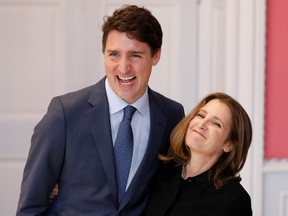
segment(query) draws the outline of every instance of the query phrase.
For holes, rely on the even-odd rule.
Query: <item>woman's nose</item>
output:
[[[205,130],[207,125],[207,121],[206,120],[202,120],[199,124],[199,127],[204,130]]]

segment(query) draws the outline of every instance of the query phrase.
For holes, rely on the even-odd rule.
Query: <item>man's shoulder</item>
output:
[[[172,107],[183,108],[182,104],[171,98],[169,98],[166,96],[164,96],[164,95],[149,88],[148,92],[151,99],[152,100],[157,103],[160,103],[165,106]]]
[[[98,94],[104,94],[105,90],[104,80],[100,80],[95,84],[84,87],[58,96],[56,97],[58,98],[62,101],[79,101],[83,100],[87,101],[90,97],[91,95]]]
[[[73,110],[74,108],[77,109],[87,109],[91,108],[91,103],[93,107],[93,104],[97,102],[97,100],[101,100],[106,97],[105,96],[105,87],[103,83],[104,82],[99,81],[98,83],[73,91],[60,95],[54,97],[52,100],[50,104],[61,104],[61,106],[65,109]]]
[[[78,89],[74,91],[69,92],[58,96],[56,97],[63,99],[67,99],[72,98],[76,99],[77,98],[81,98],[86,96],[86,97],[90,95],[92,90],[95,88],[96,84],[88,86],[87,86],[80,89]]]

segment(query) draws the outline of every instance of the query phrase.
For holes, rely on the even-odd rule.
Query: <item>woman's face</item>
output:
[[[231,119],[232,115],[230,110],[228,106],[217,99],[212,99],[214,100],[209,101],[206,105],[201,108],[194,118],[190,121],[189,126],[186,133],[185,140],[186,144],[189,148],[191,152],[191,155],[196,154],[200,154],[201,156],[212,158],[216,161],[222,154],[224,150],[224,152],[230,152],[232,149],[232,145],[227,138],[229,134],[231,126]]]

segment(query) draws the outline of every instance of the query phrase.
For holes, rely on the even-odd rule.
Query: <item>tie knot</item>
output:
[[[136,110],[136,108],[132,106],[129,105],[125,107],[124,110],[124,115],[123,119],[125,119],[131,121],[132,117]]]

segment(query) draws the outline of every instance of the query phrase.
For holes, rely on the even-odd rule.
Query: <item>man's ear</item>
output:
[[[152,64],[153,66],[157,65],[158,61],[159,62],[161,55],[161,48],[159,48],[159,49],[155,51],[154,56],[152,58]]]
[[[227,153],[231,152],[233,148],[233,144],[229,142],[228,142],[226,143],[225,143],[223,147],[223,151]]]

